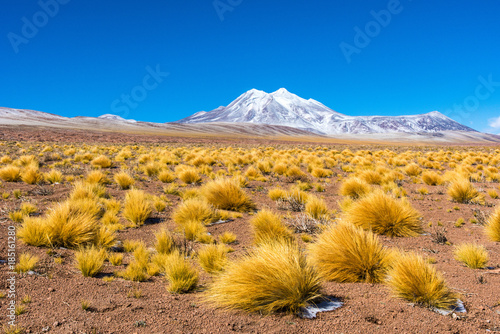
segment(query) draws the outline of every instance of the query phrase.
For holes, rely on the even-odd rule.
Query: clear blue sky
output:
[[[68,116],[96,116],[111,113],[138,120],[160,122],[174,121],[201,110],[207,111],[228,103],[247,90],[254,88],[271,92],[283,87],[304,98],[313,98],[339,112],[350,115],[395,115],[424,113],[437,110],[475,129],[496,133],[500,130],[500,95],[500,3],[496,0],[432,1],[428,0],[352,1],[213,0],[151,1],[5,0],[1,14],[0,55],[1,71],[0,106],[38,110]],[[161,72],[153,77],[148,73],[156,71]]]

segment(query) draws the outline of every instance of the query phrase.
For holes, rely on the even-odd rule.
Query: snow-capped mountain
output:
[[[105,114],[98,117],[96,118],[101,119],[115,121],[133,122],[137,122],[136,120],[130,119],[126,119],[120,116],[112,114]]]
[[[272,93],[268,93],[259,90],[253,89],[243,94],[226,107],[222,106],[209,112],[202,111],[180,120],[176,123],[209,123],[213,122],[248,123],[289,126],[322,134],[333,134],[350,133],[354,134],[373,133],[416,133],[420,132],[429,133],[444,131],[465,131],[476,132],[476,131],[455,121],[436,111],[420,115],[400,116],[350,116],[339,113],[312,99],[306,100],[282,88]]]

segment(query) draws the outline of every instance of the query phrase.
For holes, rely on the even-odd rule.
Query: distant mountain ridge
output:
[[[446,131],[455,131],[478,132],[473,129],[459,123],[436,111],[424,114],[404,116],[350,116],[339,113],[312,99],[307,100],[289,92],[284,87],[272,93],[268,93],[254,89],[248,91],[241,95],[226,107],[222,106],[209,112],[202,111],[180,120],[175,123],[210,123],[214,122],[237,123],[248,123],[274,125],[288,126],[320,134],[331,135],[346,133],[351,134],[390,133],[430,133]]]

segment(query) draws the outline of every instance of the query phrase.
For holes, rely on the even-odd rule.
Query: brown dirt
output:
[[[165,280],[159,275],[142,284],[119,279],[107,283],[100,278],[126,266],[114,267],[108,263],[100,276],[93,278],[84,278],[73,265],[73,250],[57,249],[55,254],[47,254],[46,249],[27,246],[18,240],[17,254],[27,251],[40,257],[41,261],[36,271],[38,275],[17,275],[16,289],[18,305],[25,294],[31,296],[32,302],[26,305],[26,312],[17,318],[19,324],[30,333],[90,333],[349,333],[484,333],[488,331],[500,331],[500,274],[489,274],[489,269],[475,270],[466,268],[453,259],[452,246],[435,244],[429,234],[414,238],[394,238],[380,237],[385,245],[418,252],[437,260],[436,267],[444,276],[449,285],[461,294],[468,313],[455,318],[441,315],[392,297],[386,286],[379,284],[343,284],[328,282],[324,284],[324,294],[336,296],[344,301],[345,306],[332,312],[322,313],[315,320],[307,320],[284,314],[266,316],[214,309],[204,304],[201,299],[203,289],[210,280],[210,275],[202,274],[199,289],[194,293],[178,295],[167,293]],[[429,233],[428,223],[441,221],[446,229],[447,238],[453,244],[476,241],[486,246],[490,254],[489,266],[500,267],[500,244],[488,241],[483,234],[481,226],[469,223],[475,209],[490,213],[494,207],[458,204],[450,202],[443,186],[426,186],[431,192],[423,197],[415,191],[420,186],[406,181],[403,187],[408,191],[411,204],[422,213],[425,228]],[[270,142],[256,139],[238,143],[236,139],[194,138],[175,138],[163,136],[123,135],[84,131],[55,130],[47,131],[28,127],[23,129],[1,128],[1,141],[117,143],[189,144],[204,145],[286,146],[291,144],[285,141]],[[51,190],[49,195],[37,195],[39,186],[18,183],[2,182],[1,192],[10,192],[19,188],[25,196],[0,201],[0,259],[5,261],[7,252],[7,228],[11,225],[19,226],[8,219],[8,212],[18,208],[23,201],[35,202],[41,214],[54,202],[63,200],[71,187],[68,183],[43,187]],[[177,196],[166,195],[172,203],[164,213],[156,213],[150,223],[138,229],[128,229],[118,233],[118,239],[142,239],[151,247],[154,239],[153,233],[162,227],[175,228],[169,214],[180,201]],[[237,234],[239,244],[232,246],[235,250],[231,257],[240,256],[251,244],[248,222],[250,215],[245,215],[229,223],[209,227],[209,232],[216,236],[227,230]],[[282,178],[271,177],[269,182],[251,182],[247,190],[260,208],[267,207],[276,209],[276,205],[268,198],[266,189],[278,185],[287,187]],[[338,209],[338,183],[334,177],[322,194],[330,209]],[[162,194],[163,183],[150,180],[136,183],[138,187],[156,195]],[[6,291],[8,269],[6,264],[0,264],[0,291]],[[0,323],[6,323],[7,297],[0,300]],[[125,192],[110,184],[107,191],[119,200],[123,199]],[[137,299],[127,295],[133,289],[140,289],[143,295]],[[476,187],[486,189],[496,188],[497,184],[474,183]],[[466,224],[459,229],[453,225],[459,217],[465,218]],[[81,300],[89,301],[92,307],[85,312],[81,307]],[[54,263],[55,256],[63,256],[64,264]],[[487,201],[495,207],[499,200],[487,197]],[[340,169],[335,168],[333,172],[345,175]],[[131,259],[129,253],[125,258],[124,265]]]

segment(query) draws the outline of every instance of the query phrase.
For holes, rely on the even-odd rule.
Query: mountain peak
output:
[[[204,123],[215,122],[238,123],[250,123],[287,126],[322,134],[329,134],[352,133],[358,134],[369,133],[395,133],[399,132],[414,133],[434,133],[442,131],[476,131],[455,121],[436,111],[425,114],[408,116],[350,116],[341,114],[312,99],[306,100],[290,92],[283,87],[272,93],[268,93],[253,88],[241,95],[226,107],[221,107],[205,113],[198,113],[178,121],[175,123]]]

